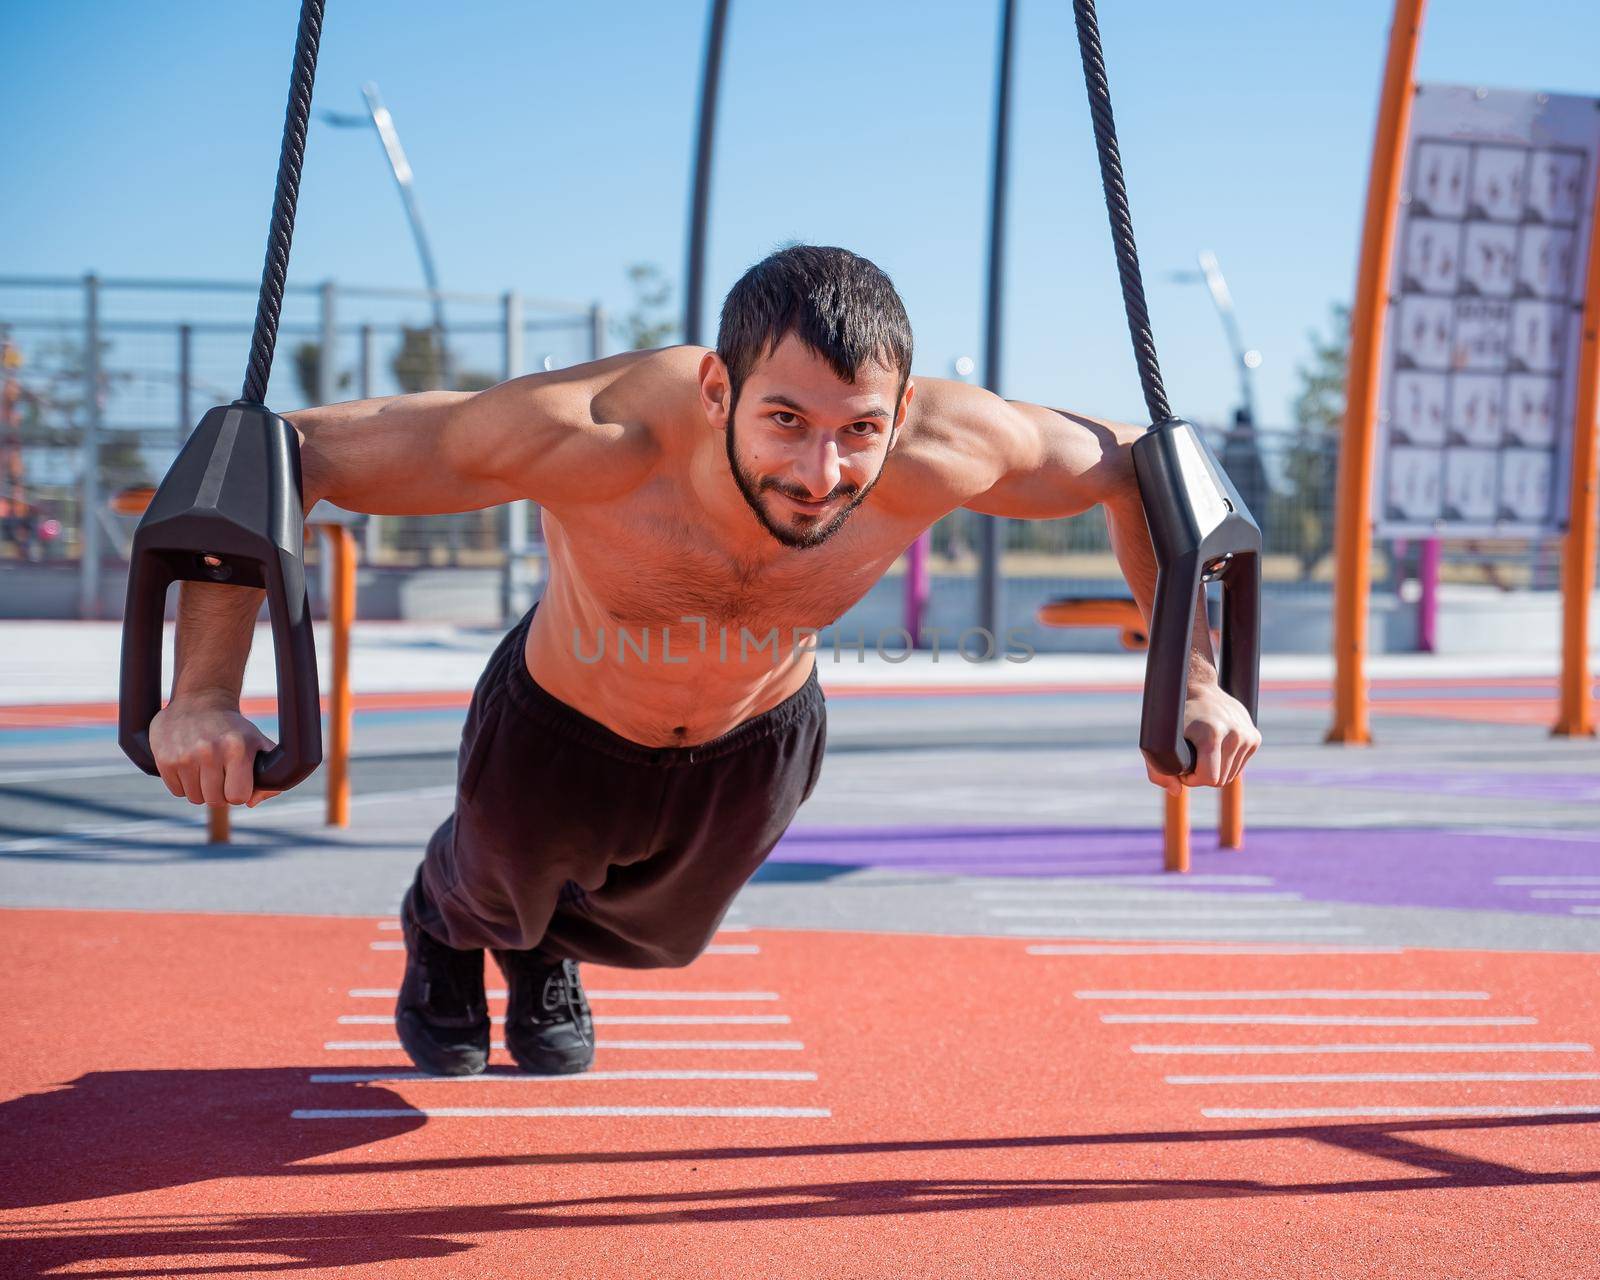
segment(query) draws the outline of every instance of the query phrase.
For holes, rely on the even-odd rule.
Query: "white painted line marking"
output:
[[[380,941],[369,942],[369,947],[375,951],[405,951],[405,945],[403,941]]]
[[[765,991],[633,990],[590,990],[585,992],[590,1000],[671,1001],[777,1001],[780,997],[778,993]],[[398,995],[397,988],[355,988],[347,993],[352,998],[396,999]],[[486,994],[489,998],[502,999],[508,995],[504,989],[489,989]]]
[[[759,954],[761,949],[759,945],[751,944],[711,944],[706,947],[702,953],[706,955],[754,955]]]
[[[719,934],[728,933],[747,933],[754,931],[754,926],[746,924],[734,924],[726,922],[720,926],[716,932]]]
[[[1173,907],[1154,908],[1141,903],[1123,906],[1078,905],[1051,907],[988,908],[988,914],[995,917],[1058,920],[1086,919],[1145,920],[1156,922],[1212,921],[1219,920],[1260,922],[1291,921],[1326,918],[1334,914],[1330,908],[1310,907],[1298,909],[1234,909],[1184,904]]]
[[[1270,956],[1333,955],[1405,955],[1404,948],[1379,946],[1291,945],[1210,945],[1194,943],[1190,944],[1122,945],[1071,944],[1048,944],[1027,946],[1027,954],[1043,956],[1078,955],[1208,955],[1231,956],[1255,955]]]
[[[596,1039],[596,1048],[620,1050],[798,1051],[803,1050],[804,1044],[798,1041],[743,1041],[643,1040],[618,1040]],[[324,1043],[324,1049],[331,1051],[393,1051],[403,1048],[398,1040],[368,1040],[364,1041],[332,1041]],[[491,1048],[505,1048],[502,1041],[493,1041]]]
[[[1336,1026],[1523,1026],[1536,1024],[1537,1018],[1526,1016],[1370,1016],[1362,1015],[1198,1014],[1101,1014],[1100,1021],[1109,1024],[1178,1024]]]
[[[1574,906],[1569,908],[1569,914],[1578,915],[1600,915],[1600,906]]]
[[[1532,899],[1543,900],[1589,900],[1600,899],[1600,888],[1594,889],[1532,889],[1529,895]]]
[[[1490,993],[1478,991],[1396,991],[1340,989],[1336,990],[1167,991],[1117,990],[1074,992],[1075,998],[1087,1000],[1160,1000],[1183,1001],[1231,1000],[1244,1001],[1299,1000],[1488,1000]]]
[[[1568,1114],[1594,1114],[1600,1117],[1600,1102],[1587,1105],[1500,1106],[1386,1106],[1331,1108],[1265,1108],[1261,1109],[1205,1108],[1201,1114],[1208,1118],[1235,1119],[1280,1119],[1447,1116],[1499,1117]]]
[[[1600,1072],[1455,1072],[1451,1073],[1382,1073],[1253,1075],[1165,1076],[1166,1083],[1176,1085],[1298,1084],[1309,1083],[1414,1083],[1483,1082],[1584,1081],[1600,1080]]]
[[[376,927],[381,931],[397,931],[401,930],[401,922],[397,920],[383,920],[377,922]]]
[[[1099,925],[1086,923],[1080,930],[1049,929],[1042,926],[1008,926],[1001,931],[1008,936],[1027,937],[1083,936],[1111,939],[1122,937],[1153,940],[1169,938],[1193,941],[1209,939],[1258,938],[1262,941],[1292,941],[1300,938],[1354,936],[1366,933],[1364,926],[1311,925],[1274,927],[1264,923],[1260,926],[1204,925],[1185,926],[1180,923],[1140,926]]]
[[[596,1025],[787,1025],[792,1021],[788,1015],[616,1015],[597,1014],[592,1018]],[[341,1015],[338,1019],[339,1025],[393,1025],[393,1016],[385,1015]],[[500,1024],[504,1021],[503,1016],[496,1016],[493,1021]]]
[[[110,777],[127,776],[125,766],[95,766],[61,767],[38,769],[0,770],[0,785],[31,782],[50,781],[69,778]]]
[[[1552,1052],[1593,1053],[1592,1045],[1584,1043],[1519,1043],[1497,1042],[1453,1043],[1429,1042],[1378,1042],[1363,1044],[1212,1045],[1193,1044],[1185,1045],[1134,1044],[1130,1046],[1133,1053],[1176,1056],[1201,1055],[1210,1056],[1397,1053],[1543,1053]]]
[[[1161,888],[1091,887],[1060,892],[1054,888],[1030,895],[979,895],[977,900],[987,903],[1044,902],[1052,904],[1046,910],[1072,910],[1077,904],[1148,905],[1175,903],[1205,908],[1216,906],[1297,904],[1306,902],[1302,894],[1291,892],[1234,892],[1224,893]],[[986,906],[985,910],[996,913],[1006,913],[1013,909],[999,906]]]
[[[310,1074],[308,1084],[440,1082],[444,1083],[581,1083],[587,1081],[698,1080],[739,1080],[789,1082],[816,1082],[818,1073],[805,1071],[673,1070],[637,1070],[589,1071],[568,1075],[542,1076],[516,1071],[492,1071],[468,1076],[438,1076],[417,1072],[343,1072]]]
[[[77,839],[120,838],[152,836],[168,833],[175,839],[191,837],[196,825],[195,817],[183,819],[168,818],[110,823],[82,824],[69,826],[49,835],[0,842],[0,853],[20,852],[52,847]],[[400,800],[429,801],[456,796],[456,787],[450,786],[354,795],[349,803],[360,806],[382,803],[391,805]],[[320,799],[306,801],[274,802],[269,814],[273,820],[323,812],[326,804]],[[265,830],[279,829],[270,824]]]
[[[1197,886],[1270,886],[1276,883],[1275,878],[1256,875],[1186,874],[1152,872],[1146,874],[1098,877],[1081,880],[1057,881],[1042,885],[1023,887],[989,887],[978,892],[977,897],[985,899],[1023,898],[1032,899],[1057,893],[1072,893],[1087,888],[1107,886],[1160,886],[1179,889]],[[966,882],[992,886],[992,878]]]
[[[361,1120],[384,1119],[598,1117],[766,1118],[829,1118],[832,1112],[822,1108],[766,1107],[589,1106],[585,1107],[533,1107],[511,1108],[481,1107],[444,1107],[391,1109],[358,1109],[336,1110],[296,1109],[290,1117],[298,1120]]]
[[[1500,886],[1564,885],[1571,886],[1587,885],[1600,886],[1600,875],[1578,875],[1518,876],[1509,875],[1496,877],[1493,884]]]

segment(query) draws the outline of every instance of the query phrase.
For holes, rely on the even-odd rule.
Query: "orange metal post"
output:
[[[207,807],[207,842],[211,844],[229,844],[231,834],[230,809],[228,805],[213,805]]]
[[[1238,849],[1243,847],[1243,774],[1222,789],[1219,800],[1219,844],[1221,848]]]
[[[1189,788],[1181,788],[1177,796],[1164,793],[1165,806],[1164,821],[1164,871],[1186,873],[1190,870],[1190,857]]]
[[[1371,741],[1366,692],[1365,665],[1371,569],[1371,497],[1382,340],[1395,234],[1397,205],[1414,90],[1413,75],[1426,0],[1396,0],[1377,121],[1350,332],[1346,409],[1338,473],[1335,579],[1334,655],[1335,661],[1334,719],[1326,740],[1363,745]]]
[[[333,566],[332,635],[332,687],[329,709],[330,744],[327,785],[327,824],[346,828],[349,823],[350,788],[348,763],[352,730],[353,706],[349,674],[350,637],[355,611],[356,583],[356,542],[345,526],[328,524],[324,529]]]
[[[1563,645],[1559,715],[1552,732],[1558,736],[1595,736],[1596,725],[1589,654],[1589,610],[1596,579],[1596,503],[1600,399],[1600,181],[1597,177],[1594,223],[1591,227],[1575,412],[1569,521],[1563,552]]]

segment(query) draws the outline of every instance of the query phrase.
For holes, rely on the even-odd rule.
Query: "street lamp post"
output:
[[[318,113],[325,123],[340,128],[372,128],[377,133],[402,201],[418,254],[432,306],[433,329],[439,355],[441,379],[447,389],[452,383],[450,356],[447,343],[443,301],[433,257],[414,190],[413,171],[403,150],[391,114],[382,101],[375,83],[369,82],[361,87],[368,113],[364,116],[328,111]]]
[[[1262,518],[1266,518],[1267,502],[1271,489],[1255,434],[1256,412],[1254,373],[1263,361],[1260,352],[1245,345],[1230,292],[1215,254],[1203,249],[1197,256],[1199,271],[1176,271],[1168,274],[1177,283],[1205,283],[1221,320],[1240,380],[1240,404],[1220,453],[1220,461],[1248,508]]]
[[[686,257],[683,326],[684,341],[692,346],[702,344],[703,297],[706,271],[706,246],[718,96],[729,5],[728,0],[711,0],[702,71],[691,183],[691,200]]]
[[[1197,256],[1199,271],[1173,271],[1168,276],[1177,283],[1205,283],[1221,320],[1240,376],[1241,410],[1245,421],[1253,424],[1256,419],[1253,373],[1260,366],[1262,358],[1260,352],[1245,346],[1229,290],[1215,254],[1209,250],[1201,250]]]

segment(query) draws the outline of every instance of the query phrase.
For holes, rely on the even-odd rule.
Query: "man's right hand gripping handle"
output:
[[[149,740],[162,780],[175,797],[186,798],[193,804],[253,806],[278,792],[256,789],[252,770],[257,752],[269,751],[276,745],[239,712],[237,699],[220,693],[177,696],[152,720]]]
[[[172,793],[195,804],[252,806],[279,792],[256,789],[253,773],[255,757],[276,745],[240,713],[240,689],[264,593],[255,589],[186,582],[180,586],[174,684],[171,700],[154,718],[148,732],[159,775]]]

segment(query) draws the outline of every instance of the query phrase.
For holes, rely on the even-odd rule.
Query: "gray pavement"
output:
[[[1194,875],[1186,879],[1159,873],[1160,794],[1149,786],[1133,744],[1138,698],[1127,693],[1039,693],[831,698],[829,754],[819,786],[777,853],[734,906],[735,918],[752,925],[1103,940],[1287,946],[1418,947],[1600,951],[1600,747],[1550,738],[1542,725],[1377,716],[1378,745],[1358,751],[1321,746],[1327,716],[1315,692],[1268,693],[1262,711],[1267,744],[1250,772],[1245,851],[1213,849],[1214,793],[1196,794]],[[366,712],[357,719],[353,824],[343,832],[321,826],[321,779],[236,818],[233,844],[206,846],[201,815],[125,763],[104,726],[0,731],[0,906],[375,915],[393,912],[427,835],[449,808],[460,711]],[[1554,887],[1505,884],[1531,878]]]

